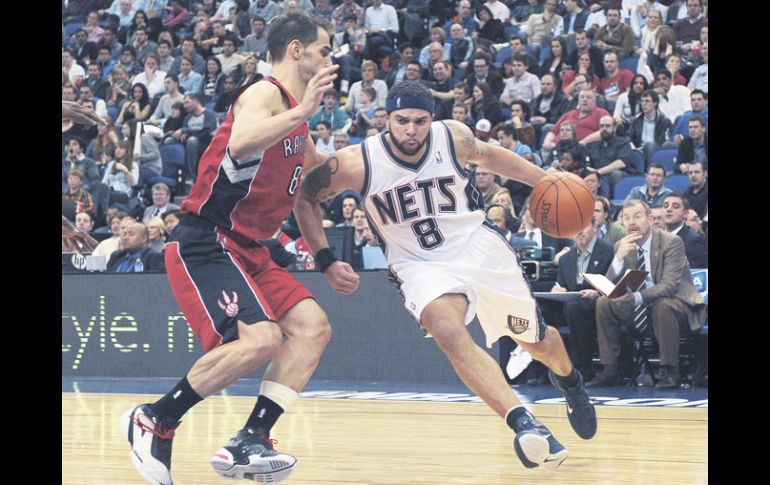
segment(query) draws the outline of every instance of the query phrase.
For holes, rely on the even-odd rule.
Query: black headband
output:
[[[396,110],[415,108],[425,110],[431,113],[431,116],[434,112],[434,102],[432,98],[428,99],[422,96],[408,95],[403,95],[387,100],[385,108],[388,114]]]

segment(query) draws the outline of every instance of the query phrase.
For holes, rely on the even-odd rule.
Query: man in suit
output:
[[[473,69],[471,73],[466,76],[465,80],[468,86],[468,92],[472,94],[473,88],[477,82],[484,82],[488,83],[495,98],[499,98],[504,88],[504,82],[501,74],[491,68],[492,61],[488,55],[484,54],[478,54],[473,61]]]
[[[129,225],[121,236],[123,249],[113,252],[106,267],[108,272],[165,272],[164,255],[148,248],[149,241],[147,229],[143,224],[136,222]]]
[[[155,183],[151,190],[152,193],[153,205],[146,209],[143,215],[142,222],[145,223],[152,217],[161,217],[166,211],[179,210],[179,206],[170,202],[171,196],[170,188],[164,183]]]
[[[569,326],[571,339],[570,352],[573,362],[586,379],[592,379],[595,375],[592,362],[592,356],[596,347],[596,303],[599,293],[583,280],[581,273],[605,274],[609,268],[614,254],[613,247],[605,241],[597,238],[598,224],[594,219],[591,224],[574,237],[575,245],[559,261],[557,281],[550,292],[580,292],[579,298],[565,302],[562,307],[564,318]]]
[[[693,285],[690,268],[686,258],[682,239],[674,235],[651,227],[649,207],[642,201],[634,200],[623,203],[622,222],[629,234],[615,244],[615,255],[606,276],[615,283],[623,275],[626,269],[643,269],[649,271],[646,280],[638,291],[632,292],[629,288],[623,296],[612,299],[602,296],[597,300],[596,317],[600,360],[604,367],[603,371],[585,385],[589,387],[604,387],[618,384],[620,380],[618,367],[621,345],[621,325],[625,325],[637,332],[644,332],[648,326],[652,327],[659,346],[660,363],[663,375],[655,388],[662,389],[678,388],[680,382],[679,369],[679,333],[699,330],[706,318],[706,307],[703,299]]]
[[[683,240],[686,257],[691,268],[708,268],[708,248],[706,238],[691,230],[686,223],[690,209],[689,202],[682,195],[676,194],[671,194],[665,197],[663,204],[664,211],[664,221],[666,225],[666,229],[669,233],[677,235]]]

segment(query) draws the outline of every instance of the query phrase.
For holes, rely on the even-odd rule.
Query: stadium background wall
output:
[[[62,374],[67,376],[122,377],[181,377],[202,354],[202,347],[190,330],[174,299],[164,274],[128,274],[62,274]],[[333,337],[314,376],[315,380],[418,381],[460,383],[448,361],[432,339],[427,339],[404,308],[401,296],[384,271],[362,271],[359,291],[351,297],[334,293],[321,273],[294,273],[313,293],[329,316],[333,329]],[[472,337],[497,360],[498,344],[487,350],[478,320],[469,325]],[[261,370],[249,377],[259,378]]]

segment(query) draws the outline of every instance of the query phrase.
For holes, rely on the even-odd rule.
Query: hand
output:
[[[610,300],[616,302],[620,303],[629,301],[632,302],[634,301],[634,295],[630,287],[626,286],[626,291],[624,294],[619,297]]]
[[[542,116],[534,116],[536,117],[532,117],[530,120],[531,123],[537,125],[541,125],[546,123],[546,118]]]
[[[550,291],[553,292],[558,292],[560,293],[569,291],[567,289],[561,286],[560,286],[558,282],[556,282]]]
[[[636,243],[641,237],[640,233],[634,232],[627,235],[620,239],[620,243],[617,251],[614,257],[620,261],[622,261],[629,254],[636,250],[637,246]]]
[[[122,172],[127,172],[127,170],[126,166],[119,162],[116,162],[115,164],[115,168]]]
[[[353,270],[350,264],[342,261],[334,261],[326,270],[324,274],[332,287],[336,292],[349,295],[355,292],[359,285],[360,276]]]
[[[62,100],[62,119],[78,123],[89,125],[94,125],[105,126],[106,122],[99,116],[95,112],[83,107],[79,104],[75,102],[67,101]]]
[[[339,67],[338,63],[320,70],[309,81],[300,106],[308,118],[313,115],[320,105],[325,92],[333,88],[334,81],[338,76],[336,72]]]
[[[680,172],[683,174],[687,174],[689,171],[689,163],[680,163],[679,166]]]
[[[599,297],[599,292],[595,290],[591,289],[585,289],[580,291],[580,298],[593,300]]]
[[[553,260],[557,265],[559,261],[561,257],[562,257],[569,252],[571,248],[569,247],[565,247],[557,253],[554,257]]]
[[[680,134],[676,134],[674,137],[674,141],[676,144],[680,144],[684,137]]]

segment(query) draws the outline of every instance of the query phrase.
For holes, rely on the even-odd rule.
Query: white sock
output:
[[[260,390],[259,394],[268,398],[280,406],[285,412],[293,403],[297,399],[299,395],[295,390],[276,382],[263,380],[260,386]]]

